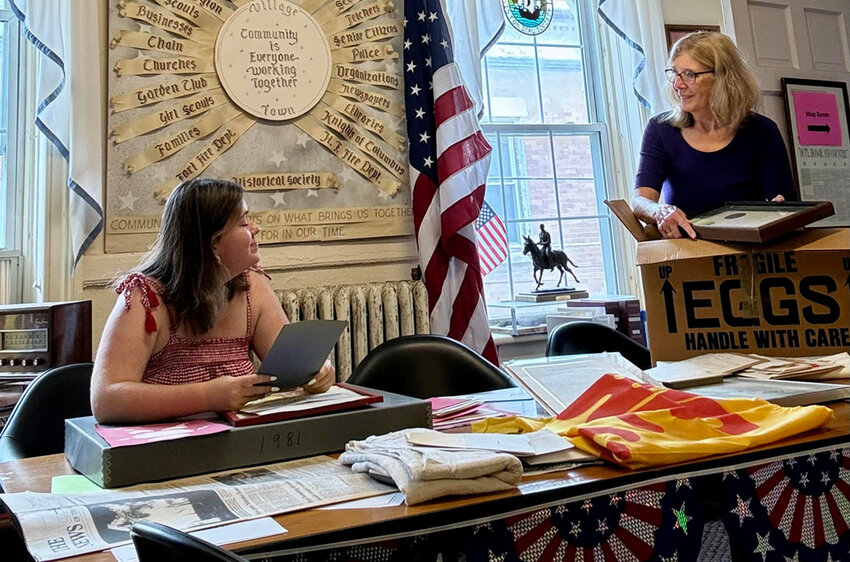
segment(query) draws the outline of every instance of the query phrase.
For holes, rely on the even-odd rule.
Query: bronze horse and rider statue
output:
[[[569,266],[578,267],[575,263],[570,260],[566,253],[561,250],[551,250],[551,236],[545,229],[544,225],[540,224],[539,242],[536,242],[527,236],[523,236],[525,243],[523,251],[523,255],[530,254],[533,262],[533,274],[536,285],[535,291],[543,284],[542,277],[544,269],[551,271],[556,268],[560,271],[560,275],[557,285],[559,287],[564,278],[564,273],[570,273],[577,283],[580,282]]]

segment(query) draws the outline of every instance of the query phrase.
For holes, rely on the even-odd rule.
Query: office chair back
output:
[[[475,393],[516,386],[508,375],[466,345],[447,337],[427,334],[400,336],[382,343],[371,351],[357,367],[347,382],[358,385],[419,398]]]
[[[618,352],[626,359],[641,369],[647,369],[652,366],[650,353],[649,349],[616,330],[605,325],[591,322],[572,322],[556,326],[549,334],[545,352],[546,356],[550,356],[610,352]]]
[[[247,559],[187,533],[152,521],[142,520],[134,524],[131,529],[130,534],[138,556],[139,562],[246,562]]]
[[[44,455],[64,452],[64,419],[91,415],[90,396],[90,383],[93,367],[93,363],[79,363],[52,368],[39,375],[26,389],[11,413],[0,435],[0,462]]]

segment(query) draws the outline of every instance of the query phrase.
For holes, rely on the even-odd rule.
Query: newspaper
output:
[[[82,494],[57,494],[26,492],[0,495],[17,520],[29,552],[37,561],[54,560],[115,547],[130,540],[129,531],[134,522],[149,519],[182,530],[203,528],[344,501],[384,494],[393,489],[377,482],[366,474],[355,473],[327,455],[257,467],[246,468],[163,482]]]

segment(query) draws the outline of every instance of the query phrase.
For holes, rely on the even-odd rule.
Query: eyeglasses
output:
[[[715,72],[714,69],[699,72],[695,72],[686,69],[681,72],[677,72],[671,68],[667,68],[665,72],[666,77],[670,83],[675,83],[677,76],[685,85],[692,85],[696,81],[697,77],[701,75]]]

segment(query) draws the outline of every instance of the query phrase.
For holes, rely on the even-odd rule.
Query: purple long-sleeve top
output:
[[[770,118],[751,112],[728,145],[718,151],[705,152],[694,149],[685,141],[680,130],[663,121],[661,116],[652,117],[644,132],[635,187],[648,187],[658,190],[662,195],[663,202],[677,206],[689,217],[719,206],[728,201],[765,201],[781,194],[789,201],[799,200],[799,195],[793,181],[787,152],[777,126]]]

